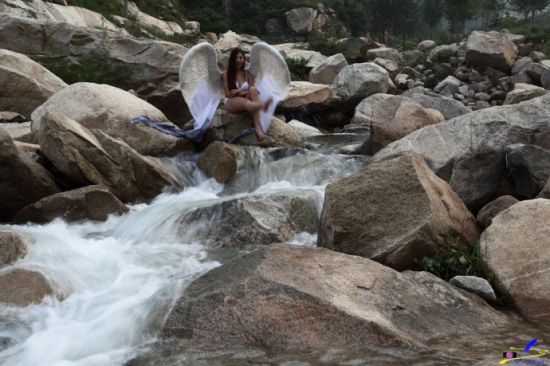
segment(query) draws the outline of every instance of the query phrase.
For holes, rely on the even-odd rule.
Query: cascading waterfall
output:
[[[257,170],[241,169],[235,178],[236,184],[224,186],[201,176],[187,157],[161,160],[179,181],[192,186],[179,193],[163,193],[149,204],[132,205],[130,212],[122,216],[112,216],[105,222],[66,223],[58,219],[46,225],[0,226],[0,230],[12,230],[31,236],[33,241],[25,257],[2,271],[20,268],[40,271],[53,284],[59,298],[48,297],[42,303],[25,307],[0,307],[0,365],[120,365],[136,355],[137,349],[154,340],[177,294],[196,277],[221,264],[209,256],[210,249],[196,239],[193,232],[181,233],[178,229],[180,215],[187,211],[216,204],[233,198],[289,192],[306,189],[318,192],[320,210],[325,185],[358,169],[363,161],[344,157],[308,153],[308,163],[303,163],[303,153],[281,158],[269,150],[254,150],[252,164]],[[317,236],[302,232],[291,243],[312,246]]]

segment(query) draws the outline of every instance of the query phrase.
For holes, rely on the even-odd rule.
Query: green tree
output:
[[[537,12],[543,10],[550,4],[550,0],[511,0],[512,5],[519,11],[524,14],[526,20],[531,19],[531,23],[534,23],[535,16]]]
[[[465,31],[465,25],[466,21],[475,15],[479,14],[481,6],[481,0],[445,0],[445,14],[451,25],[451,28],[455,36],[457,44],[464,37]]]
[[[424,0],[422,4],[422,11],[423,19],[430,29],[430,35],[433,39],[433,34],[435,29],[439,24],[444,14],[444,8],[442,0]]]

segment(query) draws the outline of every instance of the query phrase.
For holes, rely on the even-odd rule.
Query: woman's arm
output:
[[[228,86],[228,82],[226,73],[225,71],[222,75],[222,82],[224,90],[224,93],[226,97],[233,97],[238,96],[239,92],[241,92],[237,89],[234,89],[230,90]]]

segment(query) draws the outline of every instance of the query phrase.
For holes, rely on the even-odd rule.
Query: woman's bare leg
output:
[[[226,108],[229,112],[236,113],[247,111],[248,112],[252,112],[259,111],[262,107],[261,103],[257,101],[252,101],[248,99],[241,97],[235,97],[231,98],[228,98],[225,104]]]
[[[262,130],[260,120],[260,109],[256,110],[258,111],[253,112],[254,127],[259,141],[261,141],[265,138],[265,134]],[[255,87],[251,87],[248,92],[247,97],[250,100],[254,102],[258,102],[259,104],[259,94],[256,88]],[[263,105],[262,108],[264,108]]]

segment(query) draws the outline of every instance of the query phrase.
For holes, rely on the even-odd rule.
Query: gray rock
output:
[[[299,352],[305,349],[321,352],[331,349],[364,351],[365,346],[424,347],[431,340],[489,329],[507,324],[506,318],[477,297],[461,291],[427,272],[398,272],[367,259],[333,252],[322,248],[308,248],[285,245],[276,245],[267,247],[208,272],[190,285],[176,302],[169,315],[162,332],[163,338],[173,338],[186,347],[210,347],[213,343],[219,347],[254,346],[267,348],[276,352]]]
[[[464,248],[477,239],[479,234],[475,220],[464,204],[448,185],[431,171],[420,156],[404,156],[399,158],[372,164],[348,177],[327,186],[322,212],[317,245],[349,254],[358,255],[373,259],[398,270],[417,267],[416,261],[425,256],[430,256],[460,247]],[[448,240],[449,235],[455,235],[463,240]]]
[[[376,154],[373,159],[377,161],[400,155],[415,153],[423,156],[433,170],[451,185],[469,208],[478,209],[491,200],[494,196],[506,174],[504,151],[505,147],[515,143],[528,143],[550,149],[550,94],[544,96],[514,105],[489,108],[458,117],[440,124],[425,127],[391,144]]]
[[[550,70],[545,70],[541,77],[541,84],[546,90],[550,90]]]
[[[333,83],[337,96],[345,100],[359,100],[377,93],[384,93],[389,90],[391,82],[388,72],[380,66],[373,63],[359,63],[346,66],[337,76]]]
[[[515,204],[520,201],[510,195],[504,195],[506,196],[501,196],[487,204],[480,210],[476,218],[482,227],[485,228],[491,225],[493,218],[501,212]]]
[[[550,176],[550,150],[533,145],[515,144],[508,147],[504,150],[507,169],[514,184],[514,193],[523,198],[535,198],[543,188]]]
[[[430,40],[425,40],[417,44],[417,50],[424,52],[428,51],[432,49],[436,46],[436,43],[434,41]]]
[[[512,74],[516,74],[522,71],[524,71],[528,70],[533,62],[533,60],[529,57],[523,57],[516,60],[511,70]]]
[[[4,266],[9,265],[26,255],[28,246],[30,245],[30,239],[23,235],[13,231],[0,231],[0,268]]]
[[[22,208],[42,198],[60,191],[53,179],[52,175],[41,166],[27,157],[24,153],[20,152],[8,134],[0,127],[0,191],[2,195],[0,199],[0,221],[8,221]]]
[[[314,21],[317,16],[317,10],[312,8],[304,7],[300,7],[302,8],[293,9],[285,13],[287,25],[292,31],[298,34],[305,34],[310,33],[313,29],[313,25]]]
[[[485,68],[490,67],[504,71],[509,71],[517,56],[518,50],[516,46],[508,37],[505,33],[495,32],[486,32],[474,31],[469,36],[466,47],[466,62],[475,67],[480,68]]]
[[[14,221],[21,222],[46,223],[58,218],[68,221],[77,221],[86,220],[105,221],[109,215],[114,213],[119,214],[126,213],[129,209],[105,187],[101,186],[88,186],[55,194],[44,198],[24,208],[15,215]]]
[[[550,70],[550,67],[540,63],[531,63],[524,70],[530,78],[534,81],[536,85],[540,85],[542,76],[543,75],[545,71]]]
[[[28,118],[34,110],[48,99],[53,94],[67,86],[65,82],[42,66],[24,55],[4,49],[0,49],[0,86],[0,110],[17,112]]]
[[[178,189],[179,185],[170,175],[166,169],[152,159],[143,156],[120,140],[111,138],[98,129],[93,133],[78,123],[59,113],[52,113],[44,114],[39,134],[40,149],[59,171],[82,185],[96,184],[106,186],[123,202],[131,202],[151,200],[167,188]]]
[[[456,276],[450,279],[449,283],[455,286],[475,294],[479,296],[487,301],[492,302],[496,302],[496,296],[492,287],[486,279],[474,276]]]
[[[422,92],[418,92],[408,91],[402,94],[402,95],[413,99],[420,103],[422,106],[440,111],[447,120],[472,112],[472,110],[466,107],[461,103],[452,99],[441,96],[437,94],[431,93],[426,93],[423,89]]]
[[[302,232],[315,233],[318,226],[317,193],[312,191],[292,192],[278,194],[262,195],[227,200],[208,207],[199,208],[180,217],[180,230],[183,236],[190,231],[200,230],[198,237],[209,246],[218,247],[229,247],[244,248],[257,245],[265,245],[289,241],[297,234]]]
[[[429,58],[434,62],[445,62],[449,61],[449,58],[456,55],[459,47],[455,43],[450,45],[444,45],[438,46],[432,49],[429,53]]]
[[[340,53],[331,56],[313,68],[310,72],[309,77],[309,81],[313,83],[327,84],[331,85],[339,72],[345,67],[349,65],[345,57]]]
[[[367,60],[371,61],[377,59],[375,58],[380,58],[393,61],[395,64],[399,64],[402,59],[401,55],[399,51],[395,49],[387,47],[381,47],[379,48],[375,48],[367,50],[366,56]]]
[[[498,290],[511,297],[516,307],[527,318],[536,322],[548,322],[550,318],[548,311],[550,304],[550,277],[547,272],[550,265],[550,251],[547,250],[550,244],[550,200],[544,199],[537,199],[519,202],[495,217],[491,225],[483,233],[480,239],[480,250],[483,262],[494,275],[494,280]]]

